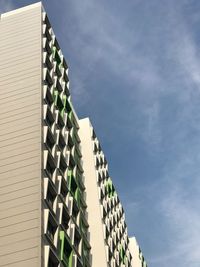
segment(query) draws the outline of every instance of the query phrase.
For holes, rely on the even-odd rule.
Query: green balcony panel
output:
[[[64,232],[65,231],[60,231],[60,236],[59,234],[60,240],[60,258],[63,263],[66,267],[72,267],[72,265],[73,251],[72,246],[69,239]]]
[[[76,175],[76,181],[77,181],[80,188],[80,189],[84,191],[85,190],[85,186],[83,181],[83,177],[77,170]]]
[[[67,96],[63,96],[63,99],[64,107],[68,114],[69,112],[70,114],[70,112],[72,109],[70,104],[67,98]]]
[[[81,192],[79,188],[77,188],[75,192],[75,198],[77,202],[79,209],[81,205],[81,196],[82,198]]]
[[[78,135],[78,133],[76,127],[73,128],[72,136],[73,142],[78,145],[80,141],[80,139]]]
[[[124,265],[127,259],[126,258],[125,251],[122,245],[120,245],[120,258]]]
[[[58,91],[56,90],[54,90],[54,102],[60,113],[63,118],[64,112],[63,113],[64,110],[64,106],[61,98]]]
[[[53,48],[53,56],[58,65],[60,65],[60,64],[62,61],[60,56],[55,46]]]
[[[80,226],[81,233],[83,234],[84,239],[87,238],[88,229],[88,225],[86,225],[82,216],[84,215],[81,215],[80,222],[79,226]]]
[[[71,176],[73,176],[73,170],[69,169],[68,169],[67,173],[68,179],[71,179]]]
[[[106,181],[106,185],[104,186],[106,186],[106,190],[108,194],[109,197],[111,197],[115,196],[116,193],[112,182],[110,178]]]
[[[75,180],[75,176],[74,178],[73,172],[72,170],[68,170],[67,174],[68,178],[69,189],[74,196],[75,196],[76,191],[78,186],[77,185],[76,181]]]
[[[78,126],[79,128],[78,123],[74,114],[72,110],[71,110],[69,114],[68,113],[69,117],[69,118],[72,123],[74,127],[78,128]]]
[[[68,114],[68,116],[72,124],[73,124],[73,111],[71,110]]]

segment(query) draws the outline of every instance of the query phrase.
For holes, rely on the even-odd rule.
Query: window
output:
[[[66,144],[63,136],[61,132],[60,131],[59,136],[58,144],[61,150],[63,150],[64,149]]]
[[[52,189],[50,187],[50,181],[49,183],[48,190],[46,199],[49,204],[53,210],[53,206],[56,195],[56,193],[52,191]]]
[[[62,153],[60,153],[60,159],[59,168],[63,174],[65,173],[67,166],[66,160],[65,159]]]
[[[67,195],[67,191],[68,192],[67,190],[68,189],[62,186],[61,187],[61,192],[60,192],[64,199]]]
[[[49,107],[47,105],[46,115],[45,120],[48,126],[51,127],[52,126],[54,122],[54,118],[52,113]]]
[[[65,209],[63,209],[62,219],[62,223],[66,231],[68,229],[69,225],[70,216],[69,215]]]
[[[74,243],[74,245],[77,250],[78,252],[79,250],[79,246],[81,238],[80,234],[76,228],[75,228]]]
[[[50,249],[48,264],[48,267],[58,267],[59,263],[58,259],[56,257]]]
[[[45,70],[45,83],[49,86],[47,87],[51,87],[53,83],[52,77],[51,76],[47,68]]]
[[[54,237],[57,227],[55,224],[53,224],[51,220],[49,220],[47,228],[47,234],[48,236],[52,242],[53,244],[54,240]]]
[[[66,267],[70,266],[72,265],[72,261],[73,251],[69,240],[65,234],[64,231],[60,231],[60,257]]]
[[[49,106],[50,108],[53,102],[53,98],[51,94],[50,90],[47,85],[45,85],[43,91],[44,89],[44,97],[45,101]]]
[[[75,193],[77,189],[77,185],[75,179],[73,175],[73,171],[72,170],[68,170],[68,175],[69,187],[72,194],[75,195]]]
[[[51,178],[54,172],[55,168],[55,164],[53,160],[53,159],[50,158],[49,153],[48,154],[47,162],[46,166],[46,170],[48,174],[50,177]]]
[[[55,46],[53,48],[53,54],[54,58],[58,65],[61,63],[61,58]]]
[[[48,130],[46,140],[46,144],[49,149],[52,150],[53,147],[55,143],[54,139],[49,129]]]
[[[64,198],[67,196],[68,190],[67,186],[66,181],[65,182],[63,177],[62,179],[60,193],[63,197]]]
[[[72,215],[75,220],[75,222],[78,216],[79,210],[75,202],[73,201]]]
[[[83,265],[78,257],[77,258],[77,267],[82,267]]]

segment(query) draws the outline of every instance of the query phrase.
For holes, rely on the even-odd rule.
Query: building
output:
[[[78,134],[79,124],[70,99],[68,73],[68,68],[46,14],[40,2],[17,10],[2,14],[0,18],[0,119],[1,123],[0,146],[0,266],[27,267],[45,266],[46,267],[91,266],[90,245],[88,239],[87,207],[85,201],[85,187],[83,181],[83,172],[81,160],[80,141]]]
[[[74,110],[69,90],[68,67],[50,23],[41,3],[37,3],[32,5],[2,14],[0,18],[0,121],[1,125],[0,140],[0,266],[28,267],[135,267],[131,254],[131,249],[126,226],[124,211],[109,174],[107,162],[89,119],[79,120]]]
[[[83,166],[85,178],[85,185],[87,194],[88,214],[88,219],[90,227],[90,236],[91,252],[93,260],[93,266],[98,267],[106,267],[131,266],[131,256],[129,248],[129,241],[123,208],[108,172],[108,165],[104,154],[101,148],[100,142],[97,138],[94,130],[89,119],[87,118],[79,121],[80,129],[80,136],[82,148],[83,160]]]
[[[137,242],[135,237],[131,237],[130,239],[129,237],[130,244],[131,245],[129,245],[132,257],[132,266],[135,267],[147,267],[147,264],[145,260],[141,250]]]

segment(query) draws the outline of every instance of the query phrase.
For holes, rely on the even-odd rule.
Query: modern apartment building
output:
[[[97,138],[94,130],[89,119],[87,118],[79,121],[80,129],[80,136],[82,147],[84,176],[86,177],[85,184],[87,195],[88,213],[88,217],[90,228],[90,234],[91,251],[93,259],[93,266],[98,267],[119,267],[123,266],[130,267],[132,259],[129,248],[129,240],[125,220],[125,216],[123,208],[108,172],[108,165],[104,154],[101,148],[100,142]]]
[[[147,267],[147,264],[145,260],[140,247],[139,246],[135,237],[131,237],[130,239],[129,237],[130,244],[131,245],[129,245],[132,257],[132,266],[135,267]]]
[[[78,267],[91,267],[90,247],[88,235],[87,206],[85,202],[85,188],[83,179],[82,156],[80,149],[79,124],[70,99],[68,73],[68,68],[46,14],[40,2],[33,5],[0,15],[0,112],[0,217],[0,266],[23,267],[44,267],[66,267],[71,266]]]
[[[138,248],[129,241],[123,208],[108,172],[108,165],[104,154],[89,119],[79,120],[74,110],[69,90],[68,67],[50,23],[41,3],[38,3],[6,13],[0,15],[0,146],[0,267],[127,267],[139,267],[133,259],[138,256]]]

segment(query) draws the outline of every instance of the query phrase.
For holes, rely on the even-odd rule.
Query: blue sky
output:
[[[57,1],[45,0],[44,4],[63,52],[68,62],[70,69],[71,92],[76,110],[80,118],[86,116],[90,117],[108,160],[111,175],[126,211],[126,217],[130,235],[136,235],[148,263],[149,267],[199,267],[200,261],[200,145],[200,52],[199,48],[200,36],[200,1],[186,0],[131,0],[124,1],[104,0],[61,0]],[[2,12],[31,3],[37,2],[25,0],[18,1],[0,0],[0,11]]]

